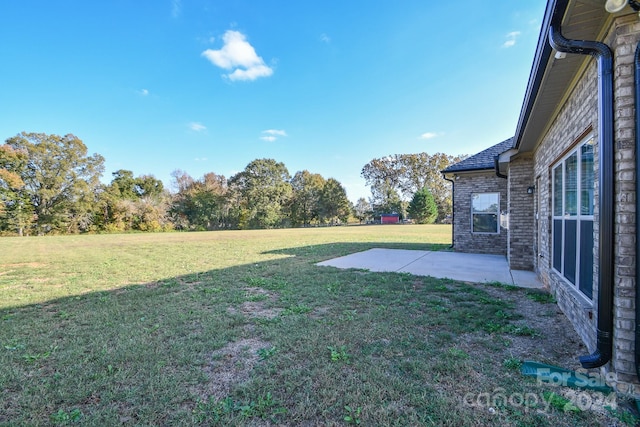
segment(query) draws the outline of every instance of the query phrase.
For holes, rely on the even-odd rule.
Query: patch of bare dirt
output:
[[[260,318],[271,319],[277,317],[282,312],[282,308],[270,308],[266,307],[264,302],[253,302],[249,301],[243,303],[240,307],[241,313],[246,316],[252,318]]]
[[[249,380],[251,372],[259,361],[258,350],[269,346],[269,343],[255,338],[249,338],[229,343],[223,348],[213,352],[210,357],[209,363],[205,366],[204,371],[208,378],[207,382],[199,386],[194,392],[205,400],[211,397],[217,400],[227,397],[236,386]]]
[[[313,319],[321,319],[327,316],[330,311],[330,307],[317,307],[308,315]]]
[[[246,295],[252,296],[257,295],[263,295],[273,299],[277,299],[277,295],[270,291],[262,288],[256,287],[247,287],[243,289],[245,291]]]
[[[268,307],[266,302],[275,302],[279,296],[267,290],[260,288],[244,288],[245,294],[248,298],[257,297],[265,297],[265,300],[251,301],[246,301],[240,305],[239,309],[232,307],[228,307],[228,312],[232,314],[240,313],[249,318],[256,318],[271,319],[276,317],[281,314],[282,310],[281,308],[276,308]]]
[[[568,319],[555,303],[541,303],[530,299],[524,291],[509,291],[486,285],[485,290],[491,295],[513,304],[515,314],[523,317],[510,321],[514,324],[526,326],[537,332],[537,336],[520,336],[514,335],[509,338],[511,342],[504,352],[505,358],[513,357],[522,360],[534,360],[561,366],[568,369],[579,369],[580,365],[578,360],[578,356],[587,354],[588,350],[581,340]]]
[[[507,360],[514,359],[521,361],[531,360],[585,373],[579,362],[579,356],[588,354],[588,349],[582,342],[569,320],[554,302],[543,303],[531,299],[526,291],[510,291],[494,286],[474,285],[481,286],[492,296],[509,303],[513,306],[512,314],[517,317],[510,320],[511,324],[528,328],[535,333],[522,335],[501,333],[506,341],[499,343],[483,332],[478,332],[460,335],[458,339],[457,346],[469,354],[477,354],[486,351],[487,345],[500,351],[494,363],[501,365]],[[570,403],[569,407],[588,411],[602,421],[602,425],[612,426],[621,425],[607,413],[606,405],[624,405],[624,399],[620,399],[614,394],[605,395],[595,391],[565,387],[553,387],[548,390],[564,397]],[[449,392],[454,389],[459,393],[475,391],[472,383],[481,384],[486,381],[485,374],[481,371],[472,371],[467,373],[469,386],[466,390],[460,383],[447,385],[438,384]],[[504,368],[504,375],[520,376],[519,372]],[[544,403],[540,394],[541,405],[550,405]]]

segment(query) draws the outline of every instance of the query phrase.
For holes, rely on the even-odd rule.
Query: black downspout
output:
[[[499,168],[499,156],[495,156],[494,159],[494,165],[495,173],[497,177],[507,179],[508,177],[509,176],[500,173]]]
[[[598,282],[597,341],[595,353],[579,357],[582,367],[587,369],[604,366],[612,357],[613,309],[613,266],[614,242],[614,165],[613,104],[613,54],[606,44],[595,41],[568,40],[561,33],[562,16],[566,8],[567,0],[561,0],[562,6],[555,8],[551,21],[549,33],[549,43],[556,51],[576,54],[591,55],[597,59],[598,71],[598,118],[599,162],[599,239],[598,251],[599,257]]]
[[[635,153],[636,163],[635,167],[636,171],[635,181],[636,197],[636,213],[635,222],[636,244],[636,262],[635,285],[636,290],[635,303],[636,316],[635,327],[635,354],[636,374],[640,379],[640,256],[640,196],[640,180],[638,176],[640,169],[640,111],[639,107],[640,101],[640,41],[636,48],[634,60],[635,60],[635,72],[634,76],[635,90]]]
[[[455,209],[452,209],[451,223],[452,225],[452,242],[450,248],[453,249],[454,247],[454,241],[455,213]],[[454,197],[455,184],[454,180],[446,178],[446,177],[443,173],[443,179],[452,183],[452,191],[451,195],[452,199],[452,206],[453,206],[455,198]]]

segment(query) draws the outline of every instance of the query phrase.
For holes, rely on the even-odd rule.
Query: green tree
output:
[[[452,213],[451,186],[442,176],[440,171],[452,164],[462,160],[467,156],[452,156],[441,153],[430,155],[426,153],[418,153],[416,154],[398,154],[372,160],[363,167],[361,174],[371,189],[373,206],[378,213],[390,212],[393,206],[399,207],[396,212],[401,213],[402,208],[406,203],[416,192],[425,187],[429,189],[433,196],[438,209],[438,219],[441,220]]]
[[[287,208],[290,204],[292,190],[289,173],[285,165],[272,159],[257,159],[248,164],[245,170],[230,178],[229,182],[230,190],[236,194],[238,223],[238,228],[270,228],[286,226],[289,219]]]
[[[139,198],[144,198],[149,197],[153,198],[161,196],[164,192],[164,185],[162,181],[157,179],[152,175],[141,175],[135,179],[135,191]]]
[[[162,181],[157,179],[151,175],[143,175],[135,178],[132,171],[121,169],[112,173],[113,178],[110,186],[114,194],[121,199],[136,200],[145,197],[153,197],[161,195],[164,191],[164,187]]]
[[[361,197],[356,203],[354,209],[355,217],[362,223],[366,219],[370,217],[372,213],[371,205],[365,198]]]
[[[403,174],[400,180],[401,184],[401,192],[406,196],[410,197],[424,187],[428,188],[432,194],[438,210],[437,221],[440,221],[452,213],[451,187],[450,182],[446,181],[440,172],[449,166],[463,160],[467,156],[453,156],[442,153],[436,153],[432,155],[425,153],[418,153],[416,154],[408,154],[402,155],[401,161],[404,166]]]
[[[112,180],[109,186],[109,189],[112,194],[119,199],[136,200],[138,196],[136,189],[136,180],[132,171],[121,169],[112,173]]]
[[[403,164],[399,155],[395,155],[372,160],[363,167],[361,174],[364,177],[366,184],[370,186],[372,196],[371,200],[374,207],[374,211],[379,211],[376,213],[388,213],[392,211],[394,206],[399,206],[401,200],[400,196],[401,182],[401,178],[405,173]]]
[[[335,178],[329,178],[326,182],[321,192],[319,206],[320,204],[320,217],[323,222],[338,223],[347,223],[352,210],[351,204],[348,199],[344,187]]]
[[[383,183],[380,187],[377,194],[379,195],[373,205],[374,216],[378,217],[382,214],[387,213],[398,213],[401,219],[405,218],[406,214],[405,213],[407,203],[401,197],[397,189],[386,183]]]
[[[296,226],[303,225],[308,225],[314,220],[318,219],[320,199],[322,191],[326,181],[320,174],[313,174],[306,170],[296,172],[290,183],[293,191],[290,212],[292,225]]]
[[[169,210],[170,206],[170,196],[164,189],[162,182],[151,175],[143,175],[136,178],[132,171],[121,169],[112,173],[113,178],[110,184],[101,188],[97,196],[97,201],[94,208],[94,228],[98,230],[105,230],[111,232],[119,232],[132,230],[147,231],[160,231],[172,229],[173,225],[170,220]]]
[[[203,178],[195,180],[183,171],[174,171],[172,175],[175,181],[174,185],[179,191],[174,197],[172,212],[177,228],[192,230],[211,230],[225,228],[229,228],[231,224],[227,181],[224,176],[213,173],[206,173]]]
[[[53,232],[65,233],[87,231],[91,221],[90,211],[95,201],[96,191],[100,184],[99,179],[103,171],[104,158],[97,154],[88,157],[86,147],[80,139],[70,134],[63,136],[24,132],[6,140],[6,145],[17,151],[26,153],[27,163],[22,170],[17,171],[25,186],[20,190],[29,203],[34,215],[33,225],[36,233],[41,234]]]
[[[411,218],[420,224],[430,224],[434,223],[438,215],[438,210],[433,196],[427,187],[424,187],[415,193],[408,207],[408,212]]]

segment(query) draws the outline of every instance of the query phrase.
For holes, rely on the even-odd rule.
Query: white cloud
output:
[[[198,122],[192,122],[188,125],[191,130],[198,132],[203,131],[207,129],[206,126],[205,126]]]
[[[237,31],[227,30],[223,37],[224,45],[220,50],[207,49],[201,54],[216,66],[226,70],[234,70],[224,76],[233,81],[238,80],[255,80],[261,77],[267,77],[273,74],[273,69],[266,65],[264,61],[256,52],[253,46],[246,40],[246,36]]]
[[[269,67],[264,64],[252,67],[245,70],[239,68],[226,76],[232,81],[239,80],[249,80],[253,81],[260,77],[267,77],[273,74],[273,70]]]
[[[438,136],[438,134],[434,132],[425,132],[427,133],[423,133],[420,137],[420,139],[424,139],[426,140],[434,138]]]
[[[325,43],[329,43],[331,42],[331,38],[325,33],[322,33],[320,36],[320,41],[324,42]]]
[[[506,35],[507,39],[503,44],[502,46],[503,48],[507,48],[511,47],[515,45],[518,37],[520,36],[521,32],[519,31],[515,31],[511,32]]]
[[[199,162],[203,161],[207,161],[208,159],[205,157],[201,157],[203,158],[194,158],[194,161]]]
[[[142,90],[138,90],[137,93],[142,96],[145,97],[149,95],[149,91],[146,89],[140,89]]]
[[[287,136],[287,135],[286,131],[282,130],[270,129],[269,130],[265,130],[261,132],[263,133],[275,136]]]
[[[285,130],[271,129],[266,130],[262,131],[263,136],[260,137],[261,140],[271,142],[275,141],[280,137],[284,137],[288,136]]]

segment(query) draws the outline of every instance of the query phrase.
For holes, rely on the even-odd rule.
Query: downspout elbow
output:
[[[612,338],[611,333],[605,335],[602,331],[598,330],[598,340],[599,344],[596,349],[592,354],[578,357],[582,367],[586,369],[597,368],[603,366],[611,359],[612,353],[611,349],[612,347]]]
[[[494,159],[494,165],[495,173],[497,177],[507,179],[508,177],[508,176],[501,173],[500,174],[499,165],[499,156],[495,156]]]

